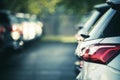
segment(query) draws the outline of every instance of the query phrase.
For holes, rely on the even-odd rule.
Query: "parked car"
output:
[[[88,37],[88,33],[89,33],[91,28],[93,28],[93,26],[98,20],[110,7],[108,4],[104,3],[103,4],[99,4],[94,6],[94,9],[90,12],[92,12],[91,16],[85,24],[86,25],[81,26],[77,25],[80,27],[81,27],[81,29],[79,28],[80,29],[75,36],[77,41],[78,41],[78,45],[75,51],[75,53],[78,57],[79,56],[80,45],[83,40]],[[77,71],[76,69],[77,75],[81,69],[83,65],[83,61],[79,58],[77,59],[79,60],[75,62],[75,65],[77,69]],[[84,36],[82,35],[81,37],[81,34],[84,34]]]
[[[33,40],[35,37],[36,36],[35,29],[34,25],[31,23],[30,22],[30,14],[18,13],[17,12],[16,16],[19,22],[21,23],[22,27],[23,38],[24,42],[27,42]]]
[[[31,23],[34,24],[36,36],[36,38],[40,38],[43,34],[43,23],[42,22],[38,20],[37,15],[31,15],[30,20]]]
[[[85,39],[81,44],[80,50],[79,54],[80,56],[84,61],[83,67],[80,74],[78,75],[76,79],[79,80],[119,80],[120,78],[120,0],[107,0],[107,2],[111,7],[100,19],[94,26],[94,27],[89,34],[89,38]]]
[[[43,30],[43,26],[42,22],[41,22],[36,19],[38,17],[36,15],[32,15],[23,13],[17,13],[16,16],[19,22],[21,23],[22,27],[23,38],[24,42],[28,42],[32,40],[36,39],[42,36]]]
[[[12,48],[12,49],[16,50],[21,48],[23,44],[22,35],[19,28],[20,28],[20,26],[17,21],[16,17],[13,15],[12,15],[10,11],[2,10],[0,12],[0,46],[1,50],[8,48]]]

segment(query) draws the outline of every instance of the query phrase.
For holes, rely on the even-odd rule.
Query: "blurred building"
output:
[[[45,35],[59,35],[70,36],[75,34],[76,32],[75,27],[76,21],[77,19],[75,15],[60,14],[53,14],[55,15],[50,15],[46,16],[43,20],[44,26],[44,31]]]

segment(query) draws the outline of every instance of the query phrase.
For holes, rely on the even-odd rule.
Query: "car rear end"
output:
[[[89,31],[98,20],[110,7],[108,4],[104,3],[105,4],[101,4],[95,5],[93,10],[92,11],[91,17],[90,17],[81,30],[79,30],[75,37],[76,37],[77,42],[78,40],[78,45],[75,51],[76,56],[79,56],[79,50],[81,49],[79,49],[81,45],[81,42],[84,41],[85,37],[87,37],[87,35]],[[78,58],[78,61],[75,62],[75,67],[76,65],[77,71],[75,72],[79,73],[79,70],[80,72],[83,65],[83,60],[82,62],[81,58]],[[83,37],[81,34],[85,34],[86,36]]]
[[[108,0],[108,2],[111,6],[112,8],[107,11],[98,22],[94,27],[89,34],[91,36],[83,42],[82,43],[80,49],[80,53],[79,51],[80,56],[84,61],[83,69],[82,69],[81,73],[77,76],[77,80],[119,80],[120,78],[120,59],[120,13],[119,9],[120,7],[118,5],[120,1],[118,0],[116,1],[118,1],[117,5],[113,3],[112,4],[112,0]]]
[[[120,78],[120,62],[119,64],[120,60],[120,37],[113,37],[109,38],[106,38],[102,40],[103,39],[92,40],[84,43],[83,42],[81,46],[85,45],[84,46],[83,48],[82,46],[82,51],[80,52],[82,52],[81,56],[84,61],[83,67],[79,75],[78,76],[78,80],[97,80],[95,79],[100,80],[119,80]]]
[[[0,44],[1,49],[12,48],[12,49],[16,49],[20,48],[23,44],[22,39],[22,34],[20,33],[19,24],[18,25],[16,17],[9,12],[5,11],[0,11],[0,38],[1,36],[0,40],[1,46]]]
[[[81,34],[88,35],[88,34],[93,27],[93,26],[98,20],[110,7],[108,4],[104,3],[102,4],[95,5],[93,10],[92,11],[91,16],[88,20],[84,25],[82,29],[79,30],[75,36],[75,37],[78,42],[78,48],[79,48],[80,45],[83,40],[84,42],[85,37],[81,36]],[[77,54],[79,49],[78,49],[76,49],[76,53],[75,51],[76,55],[80,55],[78,54]]]

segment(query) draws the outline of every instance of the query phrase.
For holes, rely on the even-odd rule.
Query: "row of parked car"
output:
[[[120,78],[120,0],[106,0],[108,1],[104,4],[98,5],[94,7],[94,12],[92,9],[92,14],[88,21],[82,26],[80,26],[79,30],[75,37],[78,41],[78,45],[76,49],[75,53],[79,58],[79,73],[77,77],[76,76],[76,80],[119,80]]]
[[[9,11],[3,10],[1,10],[0,13],[0,51],[2,51],[8,48],[10,48],[16,50],[20,49],[24,44],[25,42],[29,42],[30,41],[41,37],[43,32],[43,24],[42,22],[38,20],[36,15],[32,15],[23,13],[13,13]]]

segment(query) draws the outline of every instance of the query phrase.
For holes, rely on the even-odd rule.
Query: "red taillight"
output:
[[[6,30],[4,27],[0,26],[0,33],[4,33]]]
[[[23,30],[21,26],[16,25],[12,25],[11,31],[14,32],[18,32],[22,35],[23,34]]]
[[[12,31],[17,31],[18,29],[19,28],[15,25],[12,26]]]
[[[95,44],[97,45],[92,45],[87,48],[84,49],[82,55],[83,53],[82,57],[84,60],[92,62],[96,62],[105,64],[109,62],[109,61],[113,59],[113,57],[115,57],[118,53],[119,50],[120,52],[120,45],[116,45],[106,44]]]

